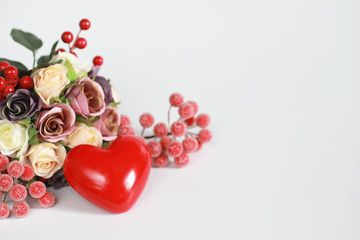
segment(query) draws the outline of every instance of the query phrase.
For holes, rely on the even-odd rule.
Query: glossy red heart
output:
[[[146,145],[138,137],[132,136],[125,136],[115,140],[108,148],[101,148],[89,145],[79,145],[72,149],[68,154],[65,160],[63,168],[65,177],[71,186],[81,195],[87,200],[108,211],[115,213],[121,213],[130,209],[136,202],[145,187],[151,168],[151,160],[150,153]]]

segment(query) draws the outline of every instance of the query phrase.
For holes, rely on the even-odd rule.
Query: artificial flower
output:
[[[67,145],[72,148],[78,145],[82,144],[86,144],[93,145],[99,147],[103,146],[102,145],[103,139],[101,134],[98,129],[94,127],[90,127],[82,123],[76,123],[75,128],[69,136],[66,142]]]
[[[67,52],[59,52],[58,54],[54,55],[53,56],[50,61],[50,63],[55,63],[59,61],[59,60],[66,61],[66,60],[70,62],[72,65],[77,76],[82,77],[83,77],[87,76],[87,72],[90,71],[91,67],[91,65],[87,63],[81,64],[79,62],[77,57],[71,53]]]
[[[24,122],[20,121],[17,123],[12,123],[7,120],[0,120],[0,152],[5,155],[12,157],[21,156],[25,153],[28,147],[28,142],[29,138],[28,133],[28,129]]]
[[[121,120],[120,115],[115,107],[109,106],[107,106],[104,112],[100,117],[99,121],[94,122],[94,127],[96,127],[101,133],[105,141],[112,141],[116,139],[118,133]]]

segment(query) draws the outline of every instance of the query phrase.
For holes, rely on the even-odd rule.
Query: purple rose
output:
[[[82,117],[93,116],[100,116],[105,110],[106,105],[104,93],[102,88],[99,84],[95,82],[90,80],[90,78],[77,79],[76,82],[82,85],[77,85],[70,87],[67,91],[66,95],[69,101],[71,106],[77,114],[84,116]]]
[[[74,130],[75,125],[76,115],[73,109],[69,105],[62,103],[56,103],[46,107],[38,113],[38,117],[35,123],[35,128],[39,130],[39,134],[40,138],[49,142],[56,142],[60,140],[66,140],[67,136]]]
[[[112,141],[116,139],[118,133],[121,120],[120,115],[117,110],[117,109],[111,106],[107,106],[103,114],[101,116],[99,120],[93,123],[94,127],[95,127],[100,131],[102,135],[104,140],[108,141]]]
[[[15,123],[25,118],[32,117],[35,113],[41,109],[42,103],[38,95],[33,93],[26,89],[19,89],[11,94],[7,95],[6,99],[0,102],[0,118],[9,120],[10,122]]]
[[[108,104],[114,102],[113,96],[112,93],[112,88],[110,84],[106,78],[101,76],[98,76],[98,73],[100,69],[100,66],[94,66],[90,72],[89,71],[88,75],[91,79],[95,77],[95,82],[99,83],[103,89],[105,96],[105,100],[106,104]]]

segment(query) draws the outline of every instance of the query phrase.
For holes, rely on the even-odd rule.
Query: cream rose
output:
[[[86,77],[88,72],[90,71],[92,66],[88,63],[80,64],[77,57],[74,55],[68,52],[61,52],[53,56],[52,59],[50,61],[51,63],[55,63],[59,61],[60,60],[66,61],[67,60],[70,62],[73,67],[76,74],[81,78]]]
[[[28,134],[28,130],[24,123],[20,121],[20,122],[14,124],[10,122],[7,120],[0,120],[0,152],[5,155],[7,155],[11,157],[22,156],[26,151],[28,147],[28,142],[29,138]]]
[[[30,163],[34,170],[36,175],[47,179],[48,178],[52,177],[54,173],[58,171],[63,165],[66,155],[66,150],[64,146],[58,143],[54,143],[42,142],[42,143],[31,146],[28,150],[26,154],[23,162]]]
[[[51,101],[52,100],[60,95],[62,91],[70,82],[66,75],[67,73],[67,69],[64,65],[60,64],[56,64],[45,68],[39,69],[30,76],[33,78],[34,84],[34,88],[36,92],[37,92],[41,99],[46,105],[50,105]]]
[[[75,129],[72,132],[69,136],[67,141],[66,142],[67,145],[72,148],[78,145],[83,144],[87,144],[96,146],[101,147],[103,141],[101,133],[94,127],[90,127],[82,123],[76,123]]]

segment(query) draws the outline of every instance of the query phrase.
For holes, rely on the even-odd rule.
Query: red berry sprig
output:
[[[10,214],[12,212],[16,217],[20,218],[24,217],[28,214],[29,210],[29,205],[24,201],[29,194],[32,198],[38,199],[38,203],[41,207],[46,208],[52,207],[55,203],[55,198],[53,194],[47,191],[44,183],[40,181],[35,181],[28,185],[26,181],[33,179],[35,175],[32,167],[28,165],[24,165],[20,162],[16,160],[10,161],[8,157],[0,153],[0,172],[6,171],[6,173],[0,174],[0,201],[3,195],[3,199],[0,205],[0,219],[7,218]],[[8,196],[15,202],[13,206],[11,211],[9,205],[5,203]]]
[[[158,167],[164,167],[169,165],[171,158],[177,167],[184,167],[189,163],[190,159],[189,154],[200,150],[203,143],[207,143],[211,140],[212,136],[211,132],[207,128],[210,123],[210,117],[206,114],[202,114],[196,115],[198,111],[198,106],[196,102],[192,101],[184,102],[184,99],[182,95],[178,93],[174,93],[169,97],[170,107],[168,113],[168,124],[162,123],[156,123],[154,126],[154,118],[150,113],[145,113],[140,116],[139,121],[143,129],[141,135],[144,138],[148,140],[147,145],[150,151],[151,156],[153,160],[153,166]],[[122,115],[121,118],[121,125],[119,133],[119,136],[128,135],[134,135],[134,130],[130,127],[131,123],[127,116]],[[170,120],[170,113],[173,108],[178,108],[179,119],[171,124]],[[153,131],[154,135],[150,136],[144,136],[145,130],[153,126]],[[192,130],[199,126],[200,130],[196,133],[192,132]]]

